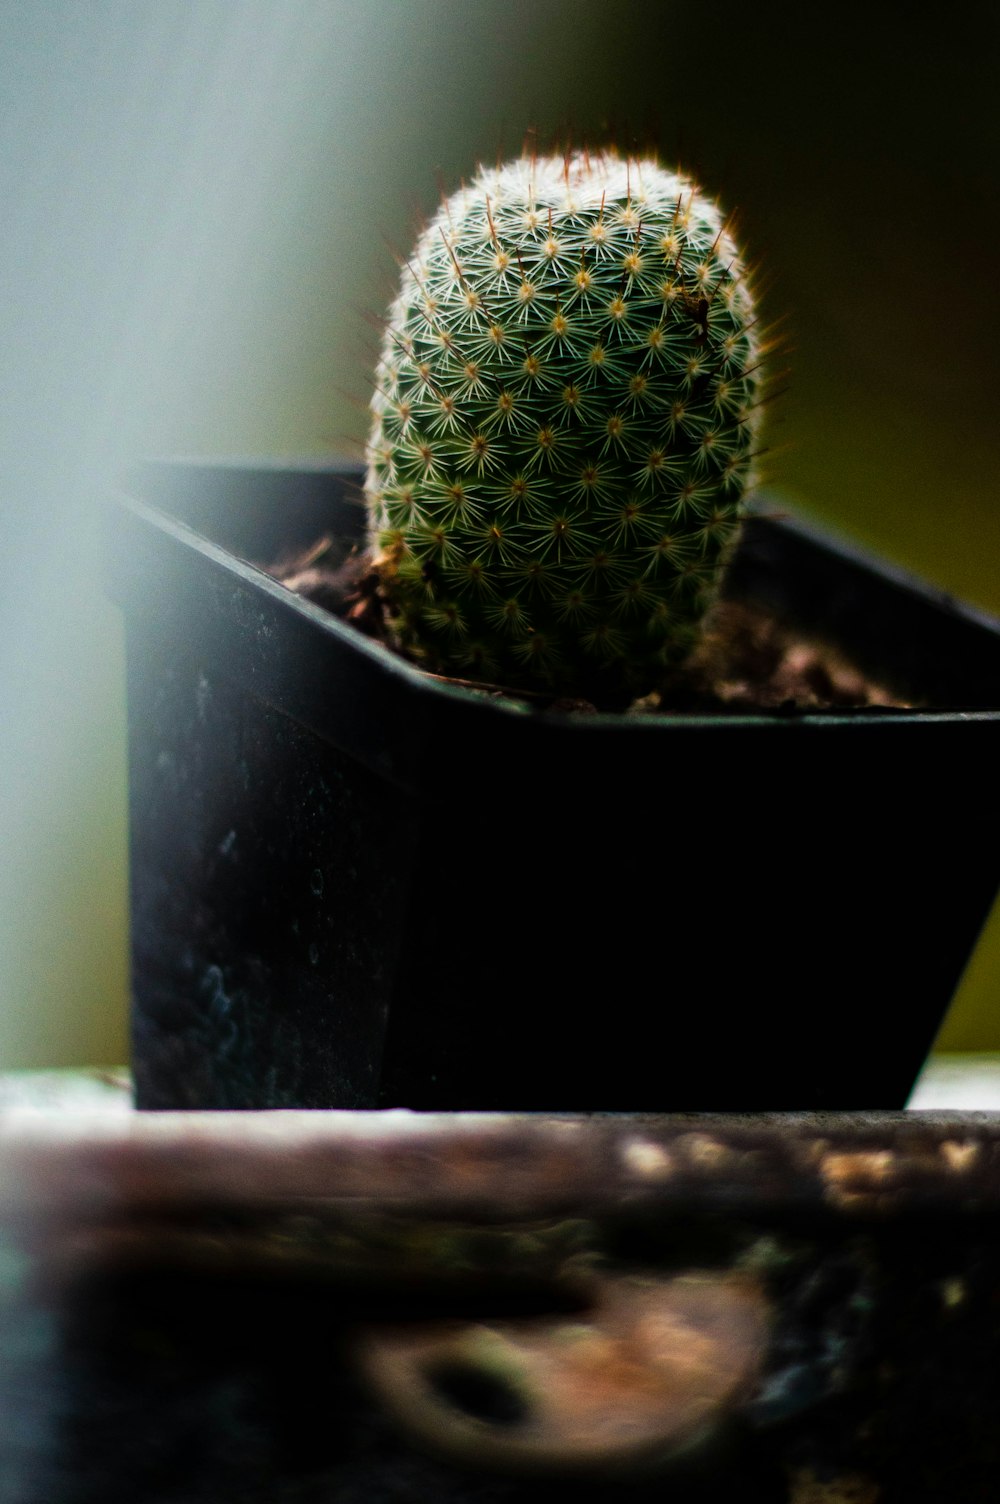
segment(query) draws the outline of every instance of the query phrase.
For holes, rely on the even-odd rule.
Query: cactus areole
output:
[[[437,673],[606,701],[648,693],[684,657],[713,598],[750,479],[758,389],[758,338],[747,272],[719,209],[687,179],[646,159],[580,153],[566,157],[525,157],[482,174],[443,203],[404,265],[398,296],[390,309],[376,381],[367,475],[370,534],[396,641],[411,658]]]

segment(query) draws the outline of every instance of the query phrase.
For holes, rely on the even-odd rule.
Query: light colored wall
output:
[[[795,501],[981,604],[1000,610],[995,378],[997,202],[993,83],[997,22],[990,6],[963,6],[961,26],[921,28],[850,0],[833,11],[776,3],[682,8],[668,0],[38,0],[0,7],[2,354],[0,358],[0,1066],[121,1060],[125,1048],[124,728],[119,624],[99,589],[95,500],[130,453],[326,453],[358,445],[374,335],[364,316],[384,306],[395,270],[388,246],[406,247],[418,217],[481,158],[517,150],[526,126],[631,144],[636,133],[693,170],[728,206],[741,205],[745,238],[769,269],[769,314],[790,313],[793,383],[772,427],[771,479]],[[978,952],[943,1039],[946,1044],[999,1047],[1000,920]]]

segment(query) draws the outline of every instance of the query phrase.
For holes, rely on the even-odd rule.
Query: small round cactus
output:
[[[649,160],[583,153],[561,157],[526,157],[487,171],[444,202],[402,269],[401,289],[390,310],[376,380],[367,480],[371,540],[399,647],[427,668],[449,675],[606,700],[649,692],[689,650],[735,533],[752,463],[760,349],[748,276],[720,210],[687,179]]]

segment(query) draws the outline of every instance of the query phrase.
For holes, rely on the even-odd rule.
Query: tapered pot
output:
[[[1000,750],[1000,625],[793,521],[750,520],[728,574],[726,590],[835,645],[871,676],[927,709],[628,716],[539,710],[433,680],[255,567],[325,533],[349,545],[364,531],[358,473],[348,468],[161,463],[144,466],[114,503],[109,579],[125,613],[129,684],[134,1057],[138,1104],[147,1107],[371,1107],[643,1111],[899,1108],[930,1046],[1000,882],[1000,813],[992,796]]]

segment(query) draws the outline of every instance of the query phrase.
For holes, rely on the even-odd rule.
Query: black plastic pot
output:
[[[116,506],[111,537],[111,584],[126,613],[129,673],[135,1078],[141,1107],[367,1107],[648,1111],[858,1109],[900,1107],[932,1042],[1000,880],[1000,811],[993,796],[1000,741],[1000,626],[795,522],[749,522],[726,588],[838,644],[861,668],[934,709],[629,718],[530,711],[430,679],[250,565],[330,531],[348,541],[363,531],[356,473],[344,468],[292,469],[165,463],[145,466]]]

